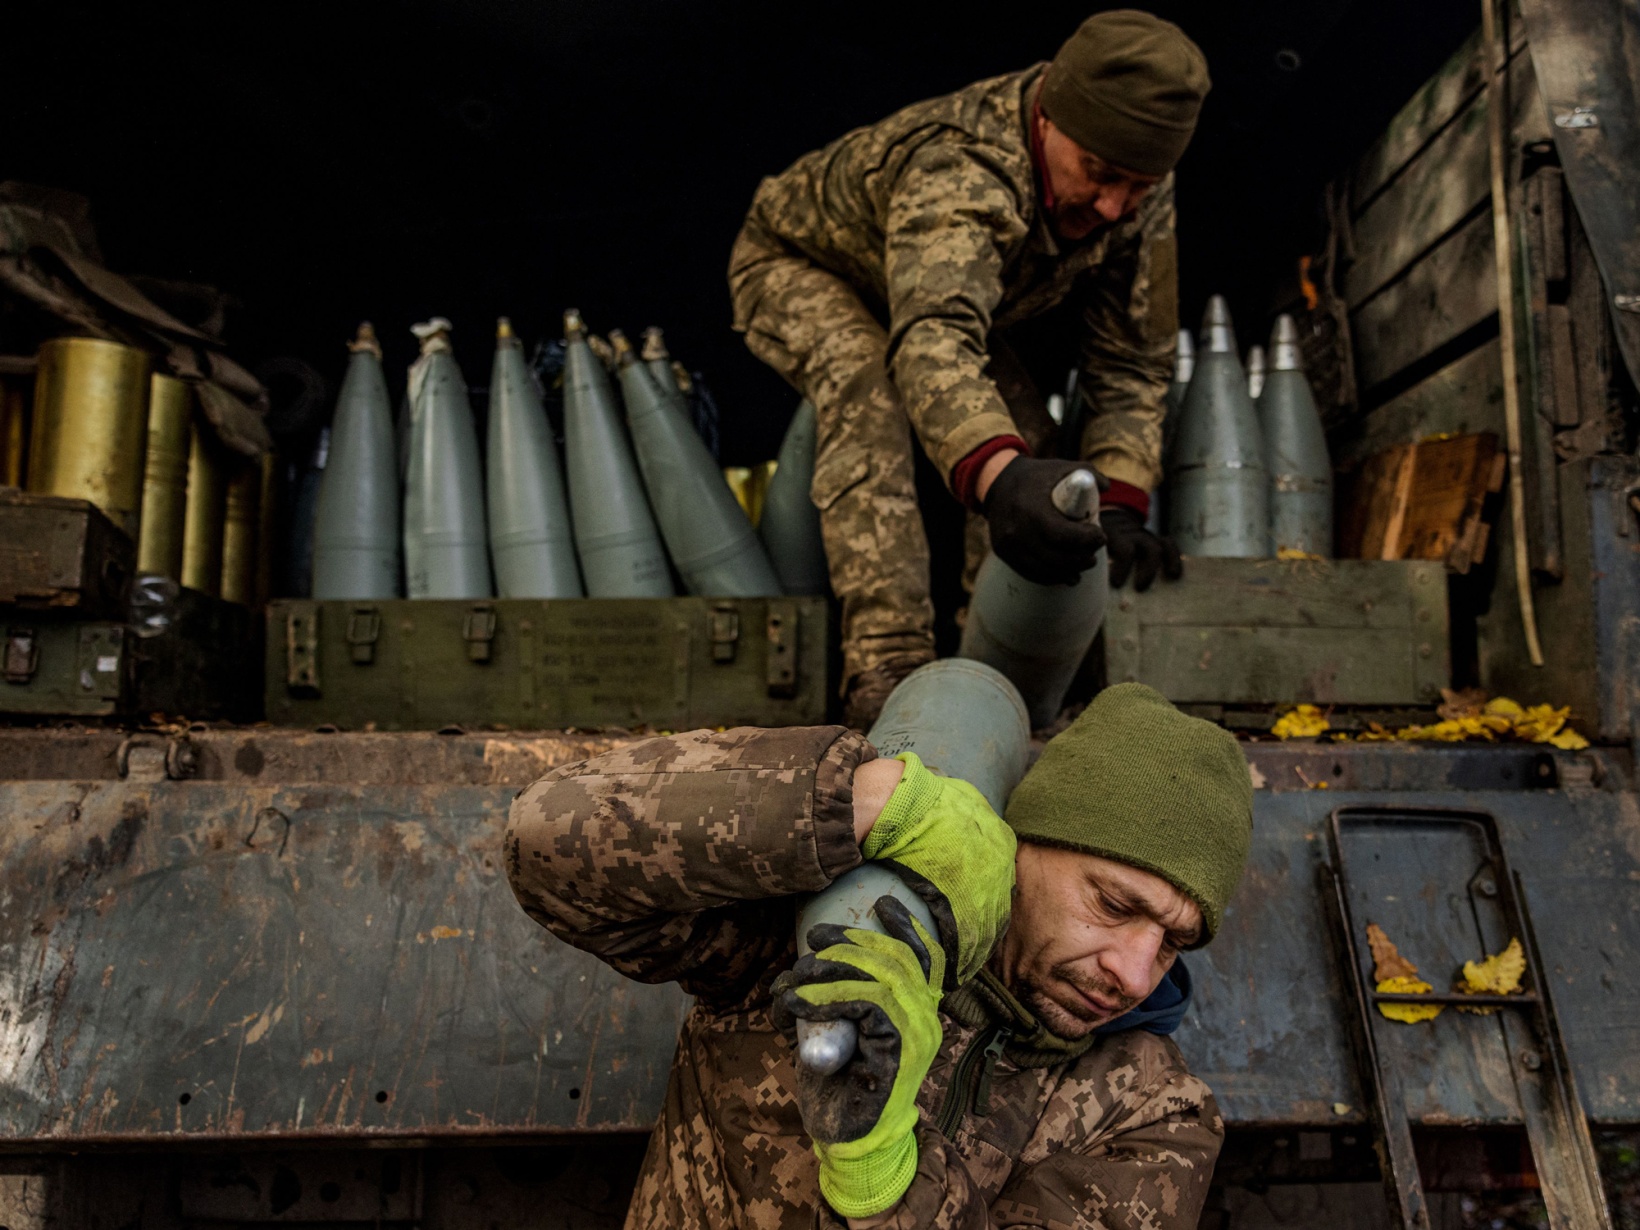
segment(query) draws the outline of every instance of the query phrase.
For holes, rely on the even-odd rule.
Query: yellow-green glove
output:
[[[904,1195],[916,1172],[917,1093],[943,1038],[937,1010],[944,973],[943,950],[896,898],[884,896],[874,910],[886,934],[822,923],[809,930],[812,952],[774,982],[776,1022],[789,1029],[795,1020],[826,1021],[847,1018],[856,1022],[859,1040],[855,1056],[834,1075],[819,1075],[797,1065],[798,1101],[805,1129],[815,1143],[821,1193],[838,1215],[864,1218],[888,1210]]]
[[[1015,872],[1016,836],[975,787],[958,779],[939,777],[926,768],[913,752],[898,757],[906,766],[902,777],[861,847],[866,860],[893,863],[913,890],[927,902],[940,929],[946,956],[946,990],[953,989],[979,972],[1009,919]]]

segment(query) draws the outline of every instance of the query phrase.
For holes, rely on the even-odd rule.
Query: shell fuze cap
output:
[[[1044,75],[1038,102],[1047,118],[1082,148],[1117,167],[1145,175],[1163,176],[1175,166],[1191,139],[1202,103],[1211,85],[1203,52],[1178,26],[1139,10],[1114,10],[1090,16],[1061,48]]]
[[[1101,691],[1075,721],[1051,741],[1008,801],[1005,819],[1021,840],[1084,852],[1128,864],[1163,878],[1197,903],[1204,917],[1203,944],[1215,934],[1243,872],[1252,834],[1252,787],[1248,765],[1233,735],[1209,722],[1183,714],[1151,687],[1126,682]]]

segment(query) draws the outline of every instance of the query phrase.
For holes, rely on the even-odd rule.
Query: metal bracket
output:
[[[3,676],[6,683],[18,685],[28,684],[38,667],[39,653],[38,641],[34,629],[23,627],[7,628],[3,665]]]
[[[740,632],[740,616],[738,607],[731,603],[717,603],[711,607],[708,616],[709,639],[712,651],[712,660],[717,663],[730,663],[735,660]]]
[[[771,600],[768,605],[767,624],[767,659],[766,678],[768,695],[777,698],[790,698],[796,695],[800,618],[796,603]]]
[[[1430,1220],[1416,1158],[1403,1083],[1404,1053],[1388,1031],[1407,1027],[1389,1021],[1377,1011],[1379,1004],[1411,1003],[1502,1010],[1503,1039],[1514,1058],[1511,1073],[1545,1201],[1551,1230],[1611,1230],[1589,1126],[1576,1087],[1551,999],[1519,874],[1509,867],[1493,816],[1483,811],[1348,807],[1333,811],[1328,830],[1330,863],[1323,866],[1323,893],[1355,1003],[1351,1021],[1364,1091],[1371,1097],[1390,1208],[1404,1230],[1429,1230]],[[1526,965],[1522,992],[1508,995],[1470,995],[1437,991],[1416,995],[1380,992],[1370,983],[1369,967],[1358,945],[1345,857],[1345,829],[1376,826],[1404,830],[1397,835],[1414,843],[1418,826],[1463,827],[1474,832],[1480,851],[1479,867],[1466,885],[1477,936],[1510,934],[1521,939]],[[1417,1072],[1407,1074],[1417,1082],[1426,1078]]]
[[[372,664],[375,659],[375,647],[380,635],[381,619],[378,609],[374,607],[360,606],[353,609],[349,615],[346,633],[346,641],[350,648],[351,660],[356,664]]]
[[[491,605],[473,606],[463,620],[463,638],[466,644],[467,656],[470,661],[484,663],[491,661],[497,626],[496,611]]]
[[[309,690],[316,693],[320,690],[319,649],[320,606],[316,602],[292,603],[286,614],[286,683],[289,690]]]

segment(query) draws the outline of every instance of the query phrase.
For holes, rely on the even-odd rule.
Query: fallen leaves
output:
[[[1525,969],[1524,951],[1518,938],[1512,938],[1504,949],[1479,961],[1466,961],[1454,989],[1462,993],[1507,995],[1519,993]],[[1366,934],[1373,961],[1373,975],[1377,992],[1387,994],[1427,994],[1434,988],[1419,976],[1417,966],[1399,952],[1397,947],[1378,924],[1368,924]],[[1388,1019],[1405,1023],[1416,1023],[1434,1019],[1442,1012],[1442,1004],[1378,1003],[1378,1012]],[[1483,1015],[1498,1011],[1495,1007],[1460,1008],[1464,1012]]]
[[[1423,725],[1409,725],[1393,730],[1371,721],[1366,730],[1352,736],[1355,742],[1412,741],[1454,743],[1479,740],[1489,742],[1510,741],[1549,745],[1561,750],[1582,750],[1589,746],[1588,740],[1569,725],[1570,708],[1541,704],[1525,707],[1507,696],[1488,699],[1483,689],[1442,690],[1443,702],[1436,711],[1440,721]],[[1330,728],[1316,706],[1300,705],[1276,722],[1273,732],[1280,738],[1313,737]],[[1282,733],[1282,725],[1292,718],[1293,733]],[[1351,735],[1340,733],[1335,736],[1339,741],[1351,741]],[[1320,726],[1316,729],[1310,718],[1320,719]]]
[[[1295,738],[1313,738],[1330,729],[1330,723],[1319,707],[1311,704],[1300,704],[1286,713],[1273,724],[1271,732],[1275,737],[1284,740]]]
[[[1469,961],[1464,964],[1461,978],[1456,989],[1466,994],[1490,994],[1505,995],[1518,993],[1526,962],[1519,938],[1513,938],[1504,950],[1479,962]],[[1485,1015],[1495,1012],[1496,1008],[1477,1007],[1460,1009],[1466,1012]]]
[[[1368,924],[1367,936],[1374,963],[1374,980],[1379,993],[1423,994],[1433,990],[1432,986],[1418,977],[1417,967],[1400,953],[1394,943],[1377,924]],[[1443,1010],[1439,1005],[1388,1004],[1380,1003],[1377,1010],[1387,1019],[1408,1023],[1416,1023],[1433,1019]]]

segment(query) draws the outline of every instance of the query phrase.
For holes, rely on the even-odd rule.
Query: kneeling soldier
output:
[[[1191,997],[1180,952],[1211,940],[1240,876],[1251,834],[1251,790],[1246,762],[1230,734],[1178,711],[1141,684],[1108,688],[1044,751],[999,818],[969,784],[935,775],[912,756],[881,760],[863,736],[837,727],[703,731],[646,740],[552,772],[514,802],[505,846],[509,877],[523,909],[560,938],[642,982],[676,981],[697,999],[684,1024],[666,1098],[627,1220],[628,1227],[971,1226],[1195,1227],[1223,1135],[1214,1100],[1169,1040]],[[795,895],[818,892],[863,860],[892,861],[928,900],[940,933],[931,936],[891,897],[877,904],[887,933],[816,926],[808,958],[795,956]],[[816,1077],[794,1065],[793,1022],[843,1017],[859,1024],[859,1052],[836,1076]]]

